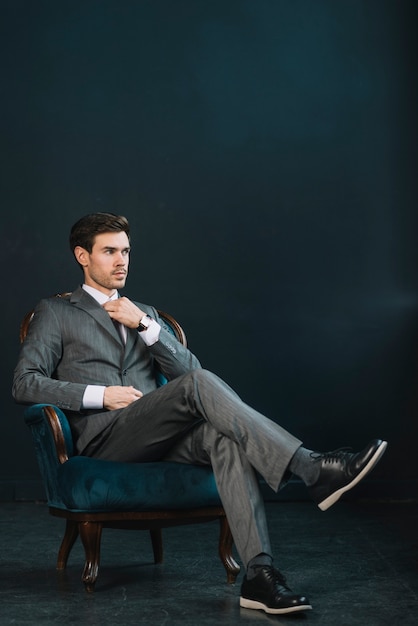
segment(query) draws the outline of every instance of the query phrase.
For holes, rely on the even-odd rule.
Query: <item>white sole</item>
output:
[[[352,488],[361,481],[364,476],[373,468],[380,458],[384,452],[387,446],[387,442],[383,440],[381,444],[367,464],[359,474],[348,484],[333,493],[324,500],[317,505],[323,512],[329,508],[346,492]]]
[[[306,605],[302,605],[280,609],[275,609],[268,606],[260,602],[240,597],[240,606],[243,608],[247,608],[251,609],[262,610],[269,614],[288,614],[290,613],[311,610],[312,606],[308,604]]]

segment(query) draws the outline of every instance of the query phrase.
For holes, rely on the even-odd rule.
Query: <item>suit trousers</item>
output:
[[[113,423],[80,454],[108,460],[131,462],[165,460],[196,464],[208,464],[212,466],[220,497],[228,519],[238,554],[245,565],[254,557],[263,552],[272,555],[263,501],[257,476],[257,472],[275,492],[283,480],[292,457],[302,442],[277,424],[249,406],[219,377],[205,369],[196,369],[173,380],[123,409],[116,411]],[[85,419],[96,419],[94,415]]]

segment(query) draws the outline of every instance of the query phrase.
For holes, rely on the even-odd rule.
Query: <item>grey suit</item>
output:
[[[126,346],[122,342],[107,312],[80,287],[70,297],[43,299],[37,306],[27,337],[22,346],[14,376],[13,393],[15,401],[26,404],[42,402],[55,404],[64,410],[69,419],[78,453],[103,459],[136,462],[163,459],[212,465],[220,496],[227,514],[238,553],[245,564],[260,552],[271,553],[263,503],[255,471],[260,473],[273,490],[279,488],[291,459],[301,442],[279,426],[244,403],[230,387],[215,375],[201,368],[199,361],[190,351],[174,339],[153,307],[142,304],[137,305],[162,325],[159,341],[148,348],[136,330],[129,329]],[[85,387],[89,385],[132,385],[143,392],[144,396],[124,409],[109,411],[84,411],[82,403]],[[156,371],[162,372],[169,382],[157,389]]]

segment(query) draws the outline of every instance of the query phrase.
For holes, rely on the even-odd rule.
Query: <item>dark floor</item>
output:
[[[75,545],[65,574],[57,573],[54,566],[64,522],[49,515],[45,504],[25,503],[1,503],[0,624],[5,625],[43,624],[120,625],[138,624],[165,626],[177,625],[192,626],[243,624],[310,624],[320,626],[416,626],[418,622],[418,503],[391,503],[341,502],[324,514],[309,503],[267,503],[271,535],[276,551],[276,565],[284,571],[292,588],[309,596],[314,610],[304,614],[282,617],[267,616],[263,612],[239,609],[240,576],[236,585],[227,585],[223,567],[217,557],[217,523],[165,529],[165,564],[153,566],[148,532],[105,530],[102,540],[102,561],[95,593],[87,595],[80,579],[84,553],[79,543]]]

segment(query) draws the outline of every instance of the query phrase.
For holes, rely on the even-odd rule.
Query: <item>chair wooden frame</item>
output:
[[[139,512],[135,511],[129,512],[114,511],[95,513],[72,511],[49,506],[49,513],[53,516],[66,519],[65,533],[59,549],[56,570],[64,570],[73,546],[79,536],[84,547],[85,559],[82,578],[86,591],[93,592],[99,572],[101,537],[103,528],[149,530],[155,565],[163,562],[162,528],[207,522],[218,520],[220,527],[218,546],[219,555],[227,574],[227,583],[233,584],[240,571],[240,567],[232,555],[233,539],[223,506],[214,506],[183,510],[182,509],[149,511]],[[69,458],[59,417],[53,405],[45,405],[42,409],[53,436],[57,457],[61,465]],[[169,314],[159,311],[159,314],[173,330],[178,340],[186,346],[186,336],[178,322]],[[20,329],[20,341],[24,342],[33,314],[32,310],[23,317]],[[68,294],[55,294],[58,298]]]

